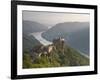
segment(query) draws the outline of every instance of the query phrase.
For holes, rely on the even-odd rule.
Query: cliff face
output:
[[[53,40],[53,44],[46,46],[40,45],[36,47],[35,46],[33,50],[30,55],[29,52],[24,53],[23,62],[23,68],[35,68],[50,67],[56,67],[71,66],[78,66],[89,65],[89,59],[82,55],[77,51],[72,48],[64,43],[64,39],[58,38],[60,39],[57,39]]]

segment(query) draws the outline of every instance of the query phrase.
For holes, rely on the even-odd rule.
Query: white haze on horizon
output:
[[[67,13],[53,12],[46,12],[32,11],[23,11],[23,12],[22,16],[23,20],[33,21],[38,22],[45,25],[49,28],[50,28],[55,25],[59,23],[68,22],[89,22],[90,20],[90,15],[88,14],[83,14],[71,13]]]

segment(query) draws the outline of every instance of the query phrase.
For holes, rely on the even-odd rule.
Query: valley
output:
[[[89,23],[81,22],[69,22],[59,23],[54,26],[50,28],[48,28],[43,24],[37,22],[27,21],[23,21],[23,54],[23,68],[37,68],[52,67],[75,66],[85,66],[89,65]]]

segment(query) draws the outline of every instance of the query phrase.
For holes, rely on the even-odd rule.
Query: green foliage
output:
[[[89,58],[86,57],[82,55],[77,51],[67,45],[64,46],[64,52],[61,48],[60,45],[57,45],[56,49],[51,51],[52,55],[49,56],[43,55],[39,57],[40,56],[36,56],[35,60],[33,61],[32,62],[32,57],[30,57],[30,53],[29,52],[25,52],[23,58],[23,68],[39,68],[52,67],[56,67],[71,66],[78,66],[89,65]]]
[[[32,67],[32,61],[31,63],[32,60],[29,54],[28,53],[24,53],[23,58],[23,68],[28,68]]]

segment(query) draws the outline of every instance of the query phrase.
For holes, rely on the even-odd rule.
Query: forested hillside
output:
[[[64,45],[60,44],[59,40],[58,43],[56,40],[56,43],[54,43],[51,45],[46,46],[40,45],[39,45],[36,47],[34,47],[34,50],[29,52],[24,52],[23,57],[24,55],[23,60],[23,68],[37,68],[52,67],[56,67],[71,66],[80,66],[89,65],[89,58],[86,57],[80,54],[79,52],[72,48],[67,44],[63,43],[63,44]],[[49,49],[50,46],[53,47],[51,51],[52,52],[47,52],[46,54],[46,49]],[[45,47],[45,50],[44,48]]]

